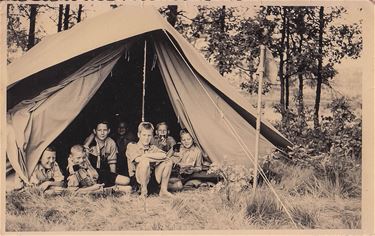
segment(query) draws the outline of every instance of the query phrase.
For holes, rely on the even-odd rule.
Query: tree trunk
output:
[[[221,35],[220,37],[223,39],[225,32],[225,13],[226,9],[225,5],[223,5],[221,10],[220,13],[219,21],[220,25],[220,29]],[[223,77],[224,73],[224,69],[223,71],[224,63],[222,58],[221,58],[218,63],[220,75],[221,74]]]
[[[319,28],[318,57],[318,63],[317,78],[316,97],[315,102],[314,123],[314,128],[316,129],[319,125],[319,112],[321,96],[321,88],[323,79],[322,76],[323,53],[323,41],[324,21],[324,7],[320,7],[319,14]]]
[[[81,4],[80,3],[78,7],[77,18],[77,22],[78,24],[81,20],[81,16],[83,11],[83,5]]]
[[[285,7],[282,7],[283,11],[283,16],[282,18],[283,20],[281,32],[281,41],[279,53],[280,60],[279,69],[279,75],[278,73],[280,80],[280,104],[283,109],[284,109],[285,103],[285,92],[284,69],[284,54],[285,40],[285,36],[286,18]]]
[[[62,29],[63,19],[63,15],[64,11],[63,4],[59,4],[59,10],[58,17],[57,30],[59,33]]]
[[[63,29],[65,30],[69,29],[69,25],[70,11],[70,4],[66,4],[65,8],[64,17],[64,22]]]
[[[289,27],[290,27],[289,23],[289,19],[287,16],[286,21],[286,63],[285,82],[285,109],[288,109],[289,105],[289,87],[290,67],[290,41],[289,43],[290,37],[290,32]]]
[[[167,15],[167,20],[170,24],[171,25],[174,27],[175,27],[177,20],[178,10],[178,6],[176,5],[169,5],[167,6],[168,10]]]
[[[298,67],[298,77],[299,83],[297,99],[298,108],[297,109],[298,114],[300,117],[304,117],[304,109],[303,94],[303,90],[304,86],[303,82],[303,73],[302,75],[304,65],[303,65],[301,61],[300,60]],[[300,56],[302,52],[303,38],[303,33],[299,33],[300,39],[298,51]]]
[[[35,28],[36,24],[37,8],[38,5],[34,4],[32,4],[30,5],[30,9],[29,20],[30,20],[29,24],[29,28],[28,41],[27,48],[28,50],[34,46],[35,44]]]

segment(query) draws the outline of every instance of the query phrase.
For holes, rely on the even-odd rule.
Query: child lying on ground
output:
[[[74,187],[78,187],[77,192],[89,192],[101,189],[103,186],[103,184],[97,184],[98,176],[97,172],[90,163],[87,158],[87,152],[86,154],[82,145],[75,145],[71,148],[68,160],[68,164],[67,168],[69,175],[68,180],[67,178],[69,188]]]
[[[45,193],[49,194],[53,193],[57,193],[61,192],[63,184],[64,178],[56,161],[56,150],[52,147],[47,147],[42,154],[42,155],[31,176],[30,180],[30,184],[39,188]]]

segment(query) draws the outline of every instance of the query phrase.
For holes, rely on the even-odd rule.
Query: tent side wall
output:
[[[171,100],[173,104],[175,111],[180,118],[181,122],[189,131],[203,148],[213,162],[222,163],[226,161],[235,164],[247,166],[253,166],[252,161],[254,160],[255,130],[232,106],[219,96],[203,78],[194,74],[183,60],[175,49],[165,40],[155,41],[155,45],[158,57],[159,66]],[[270,153],[274,147],[268,140],[263,137],[260,142],[260,154],[264,156]]]
[[[39,159],[43,151],[69,124],[74,119],[95,93],[111,71],[124,50],[122,46],[115,50],[111,50],[104,52],[93,59],[69,77],[64,79],[56,86],[46,89],[38,96],[31,100],[24,101],[8,111],[8,134],[14,133],[13,137],[8,135],[7,155],[9,160],[13,167],[22,179],[27,182]],[[23,162],[25,166],[22,166]]]
[[[254,109],[249,101],[239,95],[237,91],[229,85],[215,69],[205,60],[201,54],[197,53],[195,48],[190,44],[172,27],[168,27],[168,34],[165,30],[163,35],[158,36],[165,41],[169,41],[171,45],[186,62],[194,72],[207,82],[216,92],[218,94],[232,106],[244,118],[255,128],[256,124],[256,110]],[[281,134],[274,126],[262,117],[261,124],[261,134],[268,140],[276,146],[282,148],[286,148],[293,145],[290,141]]]

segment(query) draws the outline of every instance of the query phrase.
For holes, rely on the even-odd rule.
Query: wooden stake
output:
[[[260,132],[261,118],[261,98],[262,94],[263,78],[264,72],[265,46],[261,44],[260,49],[260,60],[258,72],[259,72],[258,76],[259,78],[258,93],[257,110],[256,131],[255,146],[255,150],[254,171],[253,184],[254,196],[255,194],[257,183],[258,166],[259,146]]]

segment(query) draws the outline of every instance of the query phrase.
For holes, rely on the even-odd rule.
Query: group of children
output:
[[[180,136],[181,142],[177,144],[174,138],[170,136],[167,124],[163,122],[156,125],[156,131],[150,122],[140,122],[137,134],[138,138],[138,142],[127,142],[126,147],[118,146],[114,140],[109,137],[110,130],[109,125],[106,121],[100,121],[93,130],[93,132],[85,141],[83,145],[78,144],[71,147],[69,155],[67,159],[67,171],[68,177],[65,179],[56,161],[56,151],[51,147],[47,147],[44,151],[30,179],[30,185],[39,187],[43,192],[53,192],[64,187],[79,192],[89,192],[99,190],[102,188],[115,186],[119,189],[129,192],[135,189],[133,185],[139,188],[141,196],[146,197],[148,194],[148,186],[152,174],[154,174],[157,182],[160,186],[159,196],[172,196],[169,190],[181,190],[182,186],[181,180],[175,178],[171,178],[172,168],[178,165],[182,171],[188,169],[194,171],[198,171],[202,170],[203,158],[202,150],[195,144],[191,135],[186,129],[180,130]],[[118,160],[120,156],[125,157],[127,162],[128,176],[119,173],[117,166]],[[119,150],[125,152],[120,155]]]

